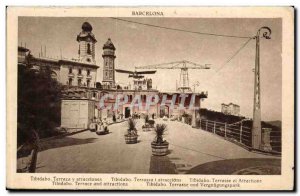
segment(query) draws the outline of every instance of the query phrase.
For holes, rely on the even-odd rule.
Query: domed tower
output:
[[[95,38],[94,34],[92,32],[93,29],[90,23],[86,22],[85,21],[82,25],[82,30],[77,37],[77,41],[79,42],[79,51],[78,49],[79,58],[80,62],[87,63],[91,63],[95,64],[95,44],[97,41]]]
[[[110,38],[109,38],[103,47],[103,56],[102,54],[103,60],[103,84],[108,85],[110,86],[108,87],[114,87],[115,85],[115,66],[114,61],[116,57],[115,55],[115,51],[116,49]]]

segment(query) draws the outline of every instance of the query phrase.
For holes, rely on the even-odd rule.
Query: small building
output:
[[[95,102],[92,100],[86,98],[78,97],[79,98],[64,99],[62,100],[61,105],[61,125],[62,127],[66,127],[70,129],[87,129],[90,123],[92,122],[94,115]]]
[[[133,86],[134,90],[148,90],[152,89],[152,80],[151,78],[147,79],[149,78],[146,78],[142,79],[133,79]]]
[[[240,106],[236,104],[232,103],[227,104],[223,103],[221,105],[221,112],[225,114],[237,116],[240,116]]]

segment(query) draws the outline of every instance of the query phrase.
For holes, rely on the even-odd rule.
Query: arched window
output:
[[[73,79],[71,78],[69,78],[69,84],[68,82],[69,86],[72,86],[72,83]]]
[[[89,44],[88,42],[87,47],[87,54],[91,54],[90,42]]]
[[[90,87],[90,80],[87,80],[87,87]]]

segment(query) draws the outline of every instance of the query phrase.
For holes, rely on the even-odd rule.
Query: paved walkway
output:
[[[48,173],[54,172],[61,173],[156,173],[185,173],[197,166],[209,162],[231,159],[250,158],[273,158],[275,157],[250,152],[230,142],[210,133],[197,129],[191,128],[191,126],[178,122],[156,120],[156,123],[168,123],[168,130],[164,138],[169,142],[170,154],[163,158],[151,157],[151,142],[155,136],[155,132],[143,132],[141,128],[144,120],[138,120],[137,127],[140,141],[136,144],[125,144],[124,134],[127,128],[127,122],[125,122],[109,126],[110,134],[98,136],[93,132],[88,131],[63,138],[50,141],[43,144],[43,149],[38,155],[37,172]]]

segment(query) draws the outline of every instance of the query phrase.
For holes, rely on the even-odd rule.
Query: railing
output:
[[[197,122],[197,127],[208,132],[215,134],[235,143],[239,144],[248,149],[252,149],[252,131],[250,127],[244,126],[241,122],[239,123],[229,124],[221,122],[206,120],[207,119],[202,119]],[[281,131],[271,131],[270,133],[269,142],[271,150],[269,151],[277,153],[281,153]]]
[[[270,134],[270,143],[273,151],[281,153],[282,151],[282,132],[280,131],[274,131],[272,130]]]

